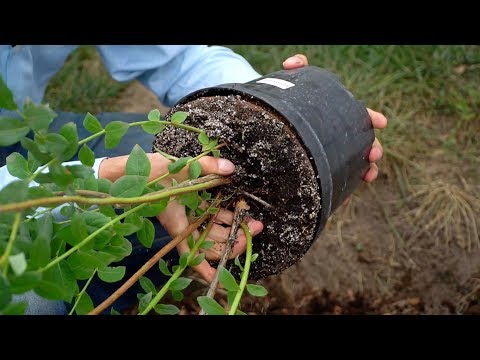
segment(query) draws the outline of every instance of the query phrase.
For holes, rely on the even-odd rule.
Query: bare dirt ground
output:
[[[282,273],[260,281],[268,288],[269,294],[263,299],[244,298],[243,311],[259,314],[480,314],[480,241],[477,225],[480,212],[478,191],[472,196],[472,189],[466,188],[461,179],[450,176],[443,184],[433,185],[425,194],[433,205],[428,208],[423,208],[412,200],[409,206],[401,206],[398,187],[393,176],[382,173],[372,187],[364,184],[357,190],[348,205],[342,207],[331,217],[326,227],[302,260]],[[167,109],[160,104],[155,96],[138,83],[134,83],[122,93],[117,105],[121,111],[145,112],[158,107],[164,115]],[[181,314],[199,313],[193,297],[182,303]],[[442,208],[441,203],[442,196],[457,196],[461,199],[450,207]],[[430,164],[437,179],[452,171],[443,167],[439,158],[439,167]],[[192,286],[191,295],[204,289],[204,285],[197,283],[197,289]],[[434,221],[439,210],[448,211],[447,215]],[[456,195],[448,190],[454,188]],[[426,218],[433,221],[425,222]]]

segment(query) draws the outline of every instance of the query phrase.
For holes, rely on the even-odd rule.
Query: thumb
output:
[[[293,56],[288,58],[283,62],[283,66],[285,70],[293,69],[308,65],[308,60],[306,56],[302,54],[297,54]]]
[[[202,175],[215,174],[222,175],[226,176],[232,174],[235,170],[235,165],[230,161],[226,159],[221,158],[217,158],[210,156],[205,156],[198,160],[202,167]]]

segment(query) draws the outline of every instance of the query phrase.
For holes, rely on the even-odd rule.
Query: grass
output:
[[[105,111],[114,111],[115,107],[116,99],[120,92],[128,86],[128,83],[120,83],[114,80],[105,69],[94,46],[81,46],[69,56],[62,69],[52,78],[47,87],[44,101],[49,103],[52,108],[65,111],[80,112],[90,112],[94,114]]]

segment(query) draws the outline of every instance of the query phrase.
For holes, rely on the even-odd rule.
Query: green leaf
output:
[[[98,191],[98,183],[96,178],[94,174],[92,173],[91,175],[87,177],[84,181],[83,189],[85,190]],[[88,210],[88,205],[83,205],[86,206]]]
[[[238,291],[239,287],[235,279],[231,273],[225,268],[222,265],[221,269],[220,267],[219,280],[221,283],[225,288],[226,289],[230,291]]]
[[[49,106],[48,104],[35,104],[29,100],[26,100],[23,109],[23,114],[25,117],[27,122],[32,130],[38,131],[39,130],[48,128],[50,124],[57,115]]]
[[[137,227],[137,230],[141,228],[143,225],[143,218],[141,217],[136,213],[132,213],[125,218],[124,223],[132,224],[133,225]]]
[[[75,212],[71,218],[71,224],[70,222],[71,230],[71,238],[67,239],[67,241],[70,245],[75,246],[81,241],[89,235],[87,225],[85,221],[85,217],[81,213]],[[85,250],[93,248],[93,242],[91,242],[89,247]]]
[[[76,314],[79,315],[83,315],[88,314],[91,310],[95,309],[92,301],[88,293],[84,292],[81,297],[75,309]]]
[[[71,204],[69,205],[68,205],[61,207],[60,212],[61,215],[68,218],[72,217],[72,216],[75,211],[75,207]]]
[[[133,148],[128,158],[126,165],[126,175],[136,175],[148,177],[150,175],[151,167],[150,161],[145,152],[137,143]]]
[[[171,122],[174,123],[178,124],[182,123],[187,119],[188,115],[187,113],[182,111],[177,111],[179,112],[175,112],[171,117]]]
[[[171,291],[171,294],[174,300],[177,301],[182,301],[184,297],[183,293],[180,291]]]
[[[99,179],[97,179],[98,187],[98,191],[104,193],[109,194],[110,192],[111,187],[112,183],[110,180],[101,178]]]
[[[177,279],[173,280],[169,287],[169,290],[175,291],[179,291],[184,289],[191,283],[192,279],[184,278],[185,277],[180,277]]]
[[[237,309],[235,315],[248,315],[244,312],[242,312],[242,311]]]
[[[49,173],[40,173],[36,176],[35,180],[37,183],[42,184],[49,184],[53,182],[52,177],[53,176]]]
[[[69,144],[67,140],[61,135],[54,133],[49,133],[46,137],[46,143],[45,141],[46,150],[52,154],[57,157],[63,157],[63,155],[66,151],[69,146]]]
[[[111,255],[114,257],[114,261],[120,261],[131,254],[132,250],[132,246],[130,242],[126,239],[117,235],[117,236],[113,237],[110,244],[103,248],[102,251]],[[116,237],[120,242],[115,241]]]
[[[211,195],[212,197],[211,193],[208,192],[204,190],[201,193],[201,197],[203,200],[207,200],[211,199]]]
[[[145,292],[145,293],[149,293],[156,294],[157,292],[156,288],[152,281],[148,278],[144,276],[141,276],[139,280],[140,285]]]
[[[145,187],[147,182],[147,176],[131,175],[125,175],[116,180],[112,185],[110,190],[110,194],[115,197],[136,197],[141,195]]]
[[[84,144],[81,148],[78,155],[79,159],[84,165],[92,167],[94,165],[95,159],[95,155],[92,150],[87,146],[89,145]]]
[[[56,184],[60,186],[65,187],[73,182],[75,178],[73,175],[66,171],[66,168],[62,165],[57,162],[55,162],[49,166],[49,172],[51,176],[52,181]],[[37,179],[38,181],[38,176]]]
[[[77,279],[81,280],[85,280],[89,278],[95,268],[101,269],[109,265],[115,259],[115,255],[101,251],[89,250],[87,251],[79,250],[68,257],[67,262],[71,269]]]
[[[42,297],[51,300],[63,300],[70,303],[76,290],[76,280],[74,275],[65,261],[63,261],[43,272],[42,279],[35,288],[35,292]]]
[[[215,158],[219,158],[220,156],[220,150],[216,149],[214,150],[212,150],[212,154]]]
[[[196,179],[200,176],[202,171],[202,167],[199,161],[197,159],[189,164],[189,171],[190,179]]]
[[[116,147],[124,135],[125,135],[129,128],[129,124],[125,122],[119,121],[113,121],[108,123],[105,129],[106,133],[105,136],[105,145],[106,149],[110,149]]]
[[[87,227],[88,236],[108,223],[111,219],[103,214],[95,212],[88,212],[88,211],[81,214],[81,216],[84,220]],[[112,228],[113,227],[109,226],[94,237],[94,245],[93,247],[97,250],[99,250],[107,244],[113,236]],[[83,240],[83,238],[80,239]]]
[[[41,151],[37,143],[35,143],[32,139],[25,137],[24,136],[21,140],[21,144],[23,148],[27,149],[33,156],[36,160],[43,164],[45,164],[51,160],[53,158],[48,154],[46,154]],[[1,136],[1,132],[2,120],[0,117],[0,138]],[[1,138],[0,141],[0,145],[2,145],[1,142]]]
[[[125,223],[116,223],[113,227],[114,231],[118,234],[122,236],[128,236],[136,232],[140,229],[139,227],[133,224],[123,222]]]
[[[44,215],[36,220],[37,230],[37,236],[33,242],[30,251],[30,259],[29,261],[30,265],[29,269],[37,269],[43,267],[49,263],[50,259],[50,243],[52,238],[53,226],[53,218],[52,214],[48,212]]]
[[[187,237],[187,241],[190,251],[195,246],[195,242],[192,234],[191,234]]]
[[[149,121],[141,125],[143,129],[147,133],[155,135],[162,132],[165,128],[165,125],[161,123],[158,121]]]
[[[17,106],[14,100],[13,95],[13,94],[7,86],[3,79],[1,75],[0,76],[0,108],[2,108],[8,110],[16,110]],[[1,123],[1,118],[0,121]]]
[[[31,199],[36,199],[41,198],[50,197],[54,196],[51,191],[49,191],[43,186],[36,186],[34,187],[29,187],[27,193],[28,191],[28,198]],[[65,205],[64,208],[66,207]]]
[[[11,290],[8,281],[4,278],[2,274],[0,274],[0,310],[6,307],[10,302],[12,298]]]
[[[7,168],[10,174],[20,179],[26,179],[32,175],[28,168],[28,163],[26,159],[20,154],[15,152],[6,157],[6,162]]]
[[[195,214],[200,217],[201,215],[202,217],[205,213],[205,210],[198,207],[195,210]]]
[[[154,240],[155,234],[155,229],[153,224],[149,219],[145,218],[142,227],[137,233],[138,238],[142,245],[148,248],[152,246]]]
[[[80,178],[85,179],[89,177],[94,174],[94,172],[92,168],[88,166],[82,165],[69,165],[64,167],[76,178]]]
[[[209,149],[213,149],[218,143],[218,139],[211,139],[208,144],[207,147]]]
[[[174,162],[169,164],[168,167],[170,174],[175,174],[179,172],[184,168],[191,157],[183,157]]]
[[[101,124],[95,116],[88,112],[84,119],[83,124],[84,128],[88,131],[95,134],[103,130]]]
[[[67,140],[68,144],[66,151],[61,155],[60,159],[64,160],[68,160],[72,158],[76,154],[78,147],[78,136],[76,124],[72,122],[70,122],[60,127],[59,134],[63,136]]]
[[[227,301],[229,305],[232,305],[238,291],[228,291],[227,294]]]
[[[35,158],[31,152],[28,152],[27,159],[28,157],[28,168],[29,172],[33,173],[42,165],[40,161]]]
[[[11,292],[14,294],[21,294],[33,289],[37,286],[41,279],[41,272],[28,271],[18,276],[14,276],[10,278]]]
[[[149,120],[153,122],[154,121],[159,121],[161,115],[159,110],[158,109],[154,109],[149,112],[147,117],[148,119]]]
[[[211,207],[209,208],[208,209],[208,213],[213,214],[217,214],[219,212],[219,208]]]
[[[199,134],[198,137],[199,142],[203,145],[208,145],[210,141],[210,140],[206,133],[204,132],[203,132]]]
[[[212,241],[204,241],[200,246],[201,249],[209,249],[214,246],[214,242]]]
[[[152,299],[153,294],[150,292],[146,294],[141,296],[140,299],[138,307],[138,312],[140,313],[144,311]]]
[[[111,308],[110,315],[122,315],[121,313],[115,310],[113,309],[115,308]]]
[[[236,266],[240,268],[240,270],[242,270],[243,272],[244,268],[243,266],[240,262],[238,254],[235,258],[234,263]]]
[[[205,258],[205,253],[201,253],[193,259],[190,263],[189,266],[193,267],[199,265]]]
[[[20,275],[26,271],[27,265],[25,255],[23,252],[15,255],[10,255],[9,258],[9,262],[12,269],[16,275]]]
[[[187,265],[187,259],[189,255],[189,252],[186,252],[181,255],[179,259],[179,263],[181,267],[186,267]]]
[[[26,301],[20,301],[22,302],[11,303],[0,312],[4,315],[24,315],[28,305]]]
[[[169,304],[157,304],[154,308],[154,309],[158,314],[163,315],[175,315],[179,313],[180,311],[175,305]]]
[[[225,310],[218,302],[211,298],[206,296],[198,296],[197,300],[200,306],[204,311],[206,314],[211,315],[226,315],[226,311]]]
[[[15,144],[23,138],[29,133],[30,129],[27,124],[20,120],[15,118],[0,117],[0,146],[9,146]]]
[[[162,273],[163,274],[167,276],[172,276],[172,274],[168,268],[166,261],[164,259],[160,259],[159,262],[159,268]]]
[[[189,209],[194,210],[200,205],[201,201],[196,191],[193,192],[181,194],[182,195],[178,196],[179,200],[179,203],[188,207]]]
[[[163,211],[164,211],[168,204],[169,200],[169,198],[165,198],[165,199],[150,203],[149,204],[138,211],[137,212],[138,215],[146,217],[152,217],[157,215]]]
[[[120,280],[124,277],[126,271],[126,267],[124,266],[118,266],[116,267],[107,267],[98,270],[98,275],[101,280],[105,282],[110,283],[116,282]]]
[[[10,183],[6,186],[0,191],[0,204],[5,204],[19,202],[25,200],[27,196],[28,192],[28,184],[26,180],[18,180]]]
[[[258,253],[254,253],[251,258],[251,262],[253,262],[258,258],[259,254]]]
[[[247,290],[251,295],[255,296],[260,297],[264,296],[268,294],[268,291],[262,286],[261,285],[247,284]]]

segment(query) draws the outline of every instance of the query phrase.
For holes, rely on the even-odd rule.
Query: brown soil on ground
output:
[[[258,314],[480,314],[480,244],[478,220],[480,216],[480,191],[473,179],[479,179],[479,168],[468,164],[455,164],[456,169],[466,169],[460,174],[474,174],[468,178],[473,187],[467,186],[462,178],[453,174],[451,164],[439,153],[424,164],[430,169],[434,179],[440,179],[460,193],[462,206],[433,206],[430,210],[421,208],[421,196],[418,203],[411,199],[402,204],[396,176],[382,171],[373,185],[362,184],[347,205],[342,207],[333,215],[320,236],[300,261],[279,275],[274,275],[261,281],[270,292],[266,297],[258,299],[247,296],[242,303],[244,312]],[[198,313],[195,296],[202,295],[206,285],[199,281],[192,286],[181,306],[181,314]],[[147,112],[153,108],[148,101],[142,105],[146,90],[142,87],[136,87],[128,97],[138,96],[135,100],[135,111]],[[449,219],[456,219],[456,215],[461,221],[452,222],[452,227],[445,226]],[[431,192],[439,189],[436,182],[431,182]],[[388,157],[379,164],[380,169],[385,168]],[[431,198],[438,199],[443,193],[439,193]],[[434,221],[429,226],[425,219]],[[120,110],[131,111],[128,106]],[[419,210],[425,210],[425,218]],[[437,213],[442,216],[435,221]],[[421,216],[415,219],[415,212]],[[411,213],[413,217],[406,218]]]

